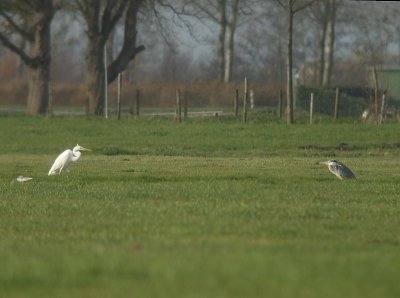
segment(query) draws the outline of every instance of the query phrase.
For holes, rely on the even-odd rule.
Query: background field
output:
[[[230,117],[192,119],[180,124],[165,118],[122,120],[76,117],[34,118],[22,117],[0,117],[0,265],[0,297],[11,297],[400,297],[400,253],[400,164],[399,125],[390,123],[380,126],[349,121],[333,123],[323,119],[316,125],[299,124],[289,127],[279,121],[257,118],[245,125]],[[58,153],[77,144],[94,149],[72,166],[69,174],[48,177],[47,172]],[[339,181],[316,161],[338,158],[352,168],[358,179],[354,181]],[[18,175],[33,176],[33,181],[20,184],[14,180]]]

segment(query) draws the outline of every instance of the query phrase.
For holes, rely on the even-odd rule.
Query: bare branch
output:
[[[12,17],[10,17],[7,13],[3,12],[0,12],[0,16],[2,16],[10,27],[11,27],[12,31],[14,31],[19,34],[24,38],[28,40],[33,41],[34,37],[33,33],[28,31],[24,30],[24,28],[15,22]]]
[[[112,31],[116,24],[121,18],[126,7],[128,3],[127,2],[129,1],[117,1],[109,0],[106,4],[106,6],[103,12],[101,30],[101,34],[106,38],[108,37],[111,31]]]
[[[289,8],[285,3],[284,4],[282,0],[274,0],[285,10],[287,10]]]
[[[32,67],[36,67],[38,66],[40,62],[40,58],[38,57],[32,58],[27,55],[22,49],[17,46],[12,42],[4,35],[0,31],[0,40],[3,44],[5,46],[20,57],[27,65]]]
[[[315,2],[315,0],[310,0],[306,2],[305,0],[302,4],[302,5],[299,6],[295,9],[293,9],[293,13],[296,13],[306,8],[311,5],[312,5],[313,2]]]

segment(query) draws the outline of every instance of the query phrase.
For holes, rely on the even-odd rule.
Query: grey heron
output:
[[[336,160],[328,160],[330,161],[322,162],[317,163],[319,164],[323,164],[327,165],[330,172],[334,174],[337,178],[342,179],[340,180],[347,179],[356,178],[352,171],[345,165],[342,163]]]
[[[63,152],[57,157],[49,171],[48,175],[51,176],[49,175],[61,174],[61,172],[67,172],[69,171],[68,167],[72,162],[76,162],[80,157],[81,155],[81,151],[91,151],[91,149],[88,149],[81,146],[77,144],[72,150],[68,149]]]

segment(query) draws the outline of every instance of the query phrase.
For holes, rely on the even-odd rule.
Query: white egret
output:
[[[323,162],[319,162],[319,164],[324,164],[328,166],[329,171],[335,175],[338,178],[342,180],[345,179],[349,179],[356,178],[352,171],[345,165],[342,163],[338,161],[334,160],[328,160],[330,161]]]
[[[80,157],[81,155],[81,151],[93,151],[90,149],[88,149],[81,146],[77,144],[72,150],[68,149],[63,152],[57,157],[49,171],[48,175],[51,176],[49,175],[61,174],[61,172],[69,172],[69,166],[72,162],[76,162]]]

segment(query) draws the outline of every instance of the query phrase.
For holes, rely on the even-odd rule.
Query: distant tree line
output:
[[[140,51],[144,50],[144,46],[136,46],[136,28],[138,11],[146,0],[109,0],[105,1],[95,0],[76,0],[72,1],[40,0],[27,1],[23,0],[6,0],[1,2],[0,11],[3,22],[3,26],[0,38],[4,45],[20,57],[27,66],[29,71],[29,88],[27,108],[30,115],[46,113],[49,99],[49,90],[51,55],[51,43],[50,38],[51,22],[56,11],[61,8],[70,9],[80,13],[86,25],[86,32],[88,43],[88,49],[86,61],[87,71],[88,113],[98,115],[102,114],[104,107],[104,91],[105,85],[115,80],[117,76]],[[105,83],[104,51],[107,40],[119,20],[125,18],[124,44],[117,57],[107,65],[108,81]],[[28,42],[29,46],[26,50],[18,46],[13,40],[15,36]]]
[[[333,81],[338,82],[342,78],[335,75],[335,67],[339,68],[345,49],[365,65],[375,66],[389,60],[388,44],[400,43],[400,27],[396,22],[396,15],[400,10],[396,2],[386,4],[339,0],[278,0],[272,1],[252,0],[49,0],[1,0],[0,5],[0,42],[17,56],[28,71],[28,89],[27,112],[33,115],[46,113],[49,100],[49,83],[52,77],[52,33],[55,15],[70,14],[79,20],[86,44],[85,75],[87,94],[87,113],[93,115],[102,115],[104,110],[106,84],[111,84],[121,72],[129,68],[145,49],[154,56],[145,59],[160,61],[151,50],[159,45],[160,39],[154,37],[158,33],[166,49],[162,63],[144,67],[166,72],[175,71],[174,79],[178,79],[179,72],[181,77],[201,78],[201,67],[191,74],[170,65],[177,64],[183,69],[189,69],[190,59],[181,54],[179,62],[176,57],[182,42],[177,35],[184,31],[197,43],[214,42],[214,57],[207,57],[203,67],[209,78],[227,85],[244,74],[255,80],[265,78],[286,86],[287,105],[287,120],[288,124],[294,123],[293,106],[293,78],[301,71],[311,73],[312,85],[329,88]],[[107,70],[104,66],[106,48],[110,50],[107,56]],[[113,44],[118,34],[122,36],[118,45]],[[135,72],[140,73],[140,67],[136,67]],[[161,75],[162,79],[167,80],[166,75]]]

